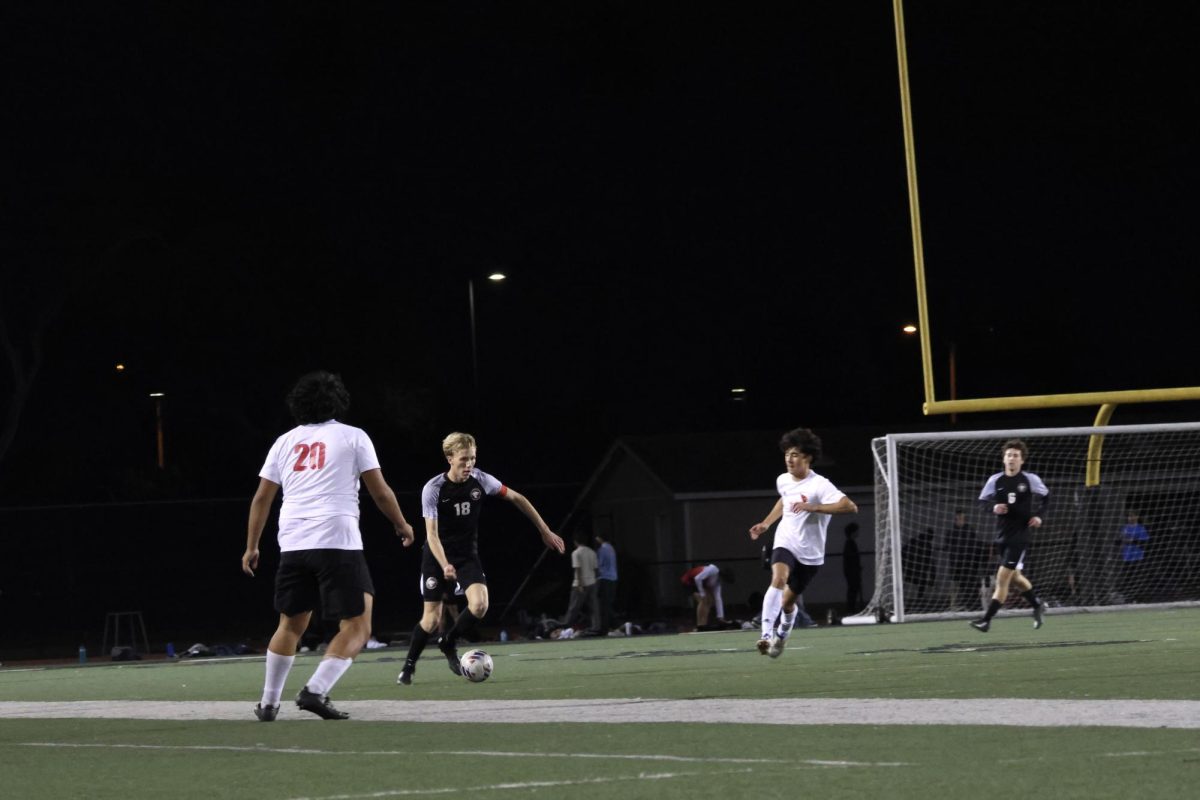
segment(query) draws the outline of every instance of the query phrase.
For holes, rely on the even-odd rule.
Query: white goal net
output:
[[[997,522],[978,499],[987,478],[1002,470],[1002,446],[1010,439],[1022,439],[1030,449],[1024,469],[1041,477],[1050,490],[1050,504],[1043,526],[1033,531],[1023,570],[1049,608],[1085,608],[1200,603],[1200,423],[887,435],[874,440],[876,515],[876,589],[865,614],[899,622],[915,619],[978,616],[989,600],[997,563],[992,547]],[[1017,591],[1010,591],[1006,609],[1029,609]]]

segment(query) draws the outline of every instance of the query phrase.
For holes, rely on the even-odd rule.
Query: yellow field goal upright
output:
[[[930,320],[926,286],[926,274],[921,222],[905,26],[902,0],[893,0],[894,17],[897,47],[902,123],[918,308],[918,331],[920,337],[924,395],[923,411],[927,415],[1059,408],[1079,406],[1100,406],[1093,424],[1099,428],[1108,424],[1116,407],[1123,404],[1200,400],[1200,387],[1154,389],[947,400],[936,400],[931,355]],[[1099,469],[1103,439],[1092,439],[1092,486],[1100,483]]]

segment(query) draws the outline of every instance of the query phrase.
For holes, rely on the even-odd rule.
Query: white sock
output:
[[[268,650],[266,659],[265,680],[261,703],[262,707],[275,706],[279,705],[284,684],[294,661],[294,656],[285,656]]]
[[[320,695],[327,695],[332,688],[353,663],[353,659],[331,656],[323,659],[314,673],[307,683],[307,687],[310,692]]]
[[[792,629],[797,616],[797,608],[795,605],[790,613],[785,609],[781,612],[778,635],[782,638],[786,638]]]
[[[772,587],[769,587],[764,595],[761,619],[762,637],[770,637],[773,633],[775,627],[776,619],[779,615],[781,610],[783,590]]]

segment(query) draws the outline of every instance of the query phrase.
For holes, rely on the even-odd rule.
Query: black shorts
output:
[[[441,602],[447,596],[455,593],[455,582],[464,594],[469,585],[476,584],[487,585],[487,579],[477,554],[462,556],[447,554],[448,559],[455,569],[457,577],[456,581],[447,581],[444,577],[444,571],[430,551],[426,547],[423,552],[421,571],[421,592],[424,602]]]
[[[801,595],[819,571],[821,565],[809,565],[798,562],[792,552],[785,548],[775,548],[771,555],[771,563],[785,563],[789,568],[788,587],[797,595]]]
[[[996,541],[996,549],[999,555],[1001,565],[1009,569],[1016,570],[1023,570],[1023,560],[1028,551],[1029,535],[1019,535]]]
[[[362,615],[365,610],[364,593],[374,596],[375,592],[363,550],[314,549],[283,552],[276,575],[274,607],[279,613],[290,616],[320,608],[322,619],[337,620],[348,619]]]

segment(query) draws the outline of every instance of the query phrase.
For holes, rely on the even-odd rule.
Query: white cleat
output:
[[[767,656],[772,638],[764,636],[759,639],[756,646],[759,653]]]
[[[774,636],[769,641],[767,655],[772,658],[778,658],[782,653],[786,644],[786,639],[778,636]]]

